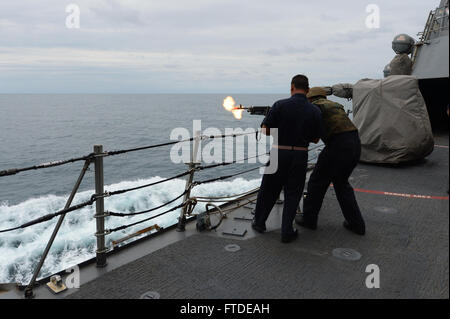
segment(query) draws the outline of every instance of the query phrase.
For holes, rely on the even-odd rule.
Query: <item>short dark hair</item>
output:
[[[294,76],[292,79],[291,84],[297,89],[305,90],[305,91],[309,89],[309,82],[308,78],[304,75],[299,74],[299,75]]]

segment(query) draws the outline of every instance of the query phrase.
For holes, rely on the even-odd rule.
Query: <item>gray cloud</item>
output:
[[[294,54],[299,55],[304,54],[308,54],[314,52],[314,49],[309,47],[304,46],[302,47],[296,47],[290,46],[288,45],[281,49],[275,48],[268,49],[263,51],[264,54],[271,56],[277,56]]]
[[[97,18],[102,20],[108,23],[111,23],[117,26],[129,25],[140,26],[144,26],[146,21],[139,10],[133,8],[122,4],[116,0],[109,0],[105,5],[92,7],[90,10]]]
[[[404,32],[413,35],[422,30],[428,13],[436,5],[417,0],[399,1],[377,0],[381,13],[381,29],[370,30],[365,27],[365,3],[358,0],[337,1],[325,0],[307,3],[294,0],[275,1],[205,0],[176,0],[154,1],[124,0],[72,0],[81,7],[81,28],[70,30],[65,27],[65,3],[57,0],[24,1],[0,1],[0,92],[155,92],[177,90],[173,83],[183,83],[183,89],[192,92],[283,92],[292,74],[303,73],[309,74],[313,82],[324,84],[335,81],[351,82],[367,76],[382,75],[383,68],[392,57],[391,42],[395,34]]]

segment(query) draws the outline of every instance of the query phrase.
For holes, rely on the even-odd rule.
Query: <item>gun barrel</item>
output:
[[[270,106],[250,106],[247,111],[252,115],[261,115],[266,116],[270,109]]]
[[[245,107],[241,105],[238,106],[233,108],[233,110],[246,110],[252,115],[263,115],[263,116],[267,115],[268,111],[270,110],[270,106],[255,106]]]

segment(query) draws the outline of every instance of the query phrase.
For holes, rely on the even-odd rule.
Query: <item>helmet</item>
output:
[[[322,87],[314,87],[310,89],[307,95],[307,98],[311,98],[321,96],[326,97],[327,95],[327,91]]]
[[[396,36],[392,42],[392,49],[398,54],[410,54],[412,51],[414,47],[415,41],[413,38],[406,34],[400,34]]]

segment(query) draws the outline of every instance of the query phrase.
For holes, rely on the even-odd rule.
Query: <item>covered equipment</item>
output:
[[[419,90],[418,81],[414,76],[398,75],[392,75],[384,79],[380,80],[364,79],[357,82],[353,87],[353,121],[359,131],[362,147],[361,161],[373,163],[383,163],[394,164],[422,159],[430,154],[435,146],[429,118],[424,100]]]
[[[342,98],[351,99],[353,94],[353,85],[349,83],[338,83],[340,84],[333,85],[331,90],[332,94],[338,97]]]

